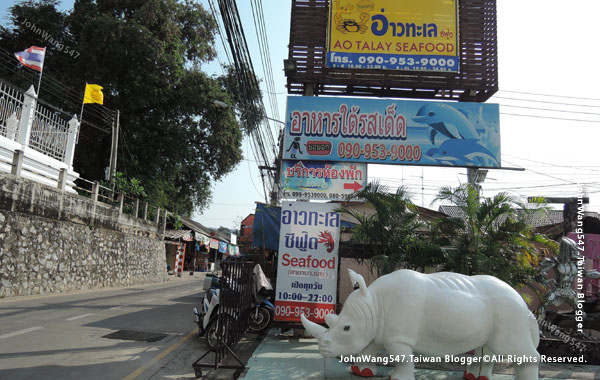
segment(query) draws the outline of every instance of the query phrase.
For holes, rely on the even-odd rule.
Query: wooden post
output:
[[[13,161],[12,165],[11,174],[15,175],[18,178],[20,178],[23,165],[24,154],[24,150],[16,150],[13,155]]]
[[[121,193],[118,195],[119,209],[119,214],[120,216],[123,212],[124,196],[124,195],[125,194]]]
[[[134,215],[137,219],[138,216],[139,210],[139,202],[140,204],[139,198],[136,198],[135,203],[134,211]]]
[[[168,212],[165,208],[164,212],[164,216],[162,226],[162,234],[164,240],[164,237],[166,229],[167,220],[168,214]]]
[[[97,205],[100,186],[99,181],[95,181],[92,188],[92,218],[91,216],[92,222],[95,218],[95,216]]]
[[[159,223],[160,211],[161,210],[158,206],[157,208],[155,218],[155,223],[157,224]]]
[[[100,185],[98,181],[95,181],[92,188],[92,200],[95,205],[98,201],[98,197],[99,193]]]
[[[147,220],[148,213],[148,209],[149,205],[148,202],[145,202],[144,204],[143,219],[146,220]]]

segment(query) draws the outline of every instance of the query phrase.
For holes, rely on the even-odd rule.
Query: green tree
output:
[[[242,159],[241,148],[242,132],[232,110],[220,109],[213,104],[214,99],[238,105],[232,82],[233,73],[229,71],[224,77],[209,76],[200,70],[200,65],[215,58],[214,38],[217,23],[202,6],[190,0],[76,0],[72,10],[64,13],[57,9],[58,0],[17,2],[10,10],[10,26],[0,28],[0,47],[9,52],[18,51],[32,45],[47,46],[44,74],[53,76],[71,88],[83,90],[85,83],[96,83],[104,86],[105,106],[111,109],[119,109],[121,130],[118,169],[127,176],[137,178],[143,185],[150,202],[179,214],[188,215],[195,209],[203,209],[210,201],[211,185],[233,169]],[[110,151],[110,136],[84,124],[81,129],[74,164],[75,168],[85,179],[103,179]],[[79,111],[58,89],[42,84],[40,97],[73,115]],[[27,78],[15,75],[13,70],[24,71],[15,60],[12,68],[0,68],[0,76],[22,87],[28,87]],[[25,20],[46,32],[46,36],[51,36],[53,43],[28,27]],[[67,54],[61,45],[77,54]],[[84,119],[94,116],[84,113]]]
[[[532,226],[527,223],[527,216],[535,212],[542,212],[543,208],[528,208],[506,193],[500,193],[491,198],[481,198],[476,190],[470,185],[466,184],[456,188],[444,187],[440,190],[436,200],[446,201],[458,207],[463,216],[439,219],[432,225],[432,237],[434,242],[444,247],[447,254],[446,270],[470,275],[487,274],[495,276],[514,286],[523,286],[533,282],[538,261],[538,247],[554,247],[553,242],[542,235],[534,232]]]
[[[420,232],[426,226],[419,221],[415,206],[411,201],[407,191],[401,187],[394,192],[385,186],[377,182],[372,182],[355,196],[364,199],[368,205],[372,208],[373,212],[362,212],[349,206],[341,207],[339,211],[344,212],[355,218],[359,223],[353,227],[353,233],[350,242],[359,245],[369,259],[370,264],[375,268],[380,276],[401,268],[413,269],[424,272],[443,263],[444,257],[443,252],[437,246],[426,241]]]

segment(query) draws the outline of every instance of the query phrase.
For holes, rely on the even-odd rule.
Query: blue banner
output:
[[[318,160],[410,165],[501,168],[499,117],[499,108],[497,104],[436,102],[378,99],[306,97],[289,96],[288,101],[283,158],[289,160]]]
[[[279,234],[280,230],[281,208],[277,206],[273,206],[261,203],[257,203],[254,218],[252,233],[252,245],[261,248],[277,251],[279,247]]]

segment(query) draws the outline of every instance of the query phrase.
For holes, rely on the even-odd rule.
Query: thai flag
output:
[[[21,52],[14,53],[15,57],[25,66],[37,71],[42,72],[46,48],[42,48],[34,46],[31,47]]]

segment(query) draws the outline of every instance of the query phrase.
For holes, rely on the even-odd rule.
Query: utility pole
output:
[[[476,190],[478,195],[480,194],[481,190],[481,184],[485,181],[488,171],[487,169],[480,169],[476,167],[468,167],[467,170],[467,175],[468,183]]]
[[[111,184],[114,182],[114,178],[116,173],[117,158],[118,150],[118,138],[119,132],[120,112],[121,111],[117,110],[116,116],[112,124],[112,132],[111,151],[109,169],[109,180]]]

